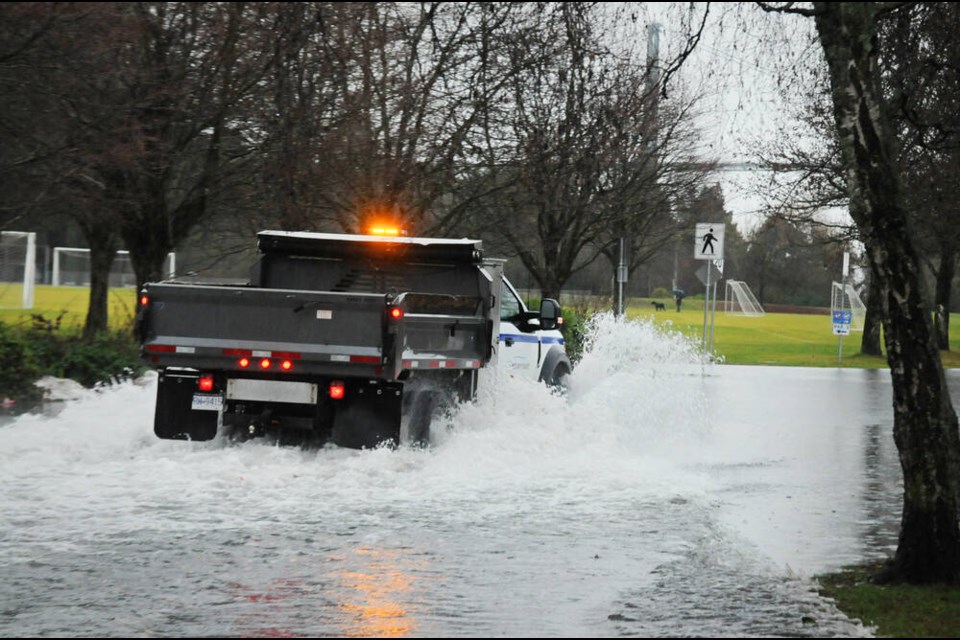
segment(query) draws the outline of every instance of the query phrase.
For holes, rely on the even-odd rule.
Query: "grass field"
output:
[[[25,326],[31,324],[33,315],[41,315],[47,320],[55,322],[59,316],[61,327],[68,330],[81,329],[85,321],[89,299],[89,289],[85,287],[58,287],[39,285],[35,288],[33,308],[28,310],[7,308],[19,305],[22,294],[21,285],[0,284],[0,321],[12,326]],[[135,313],[136,296],[133,288],[117,288],[110,291],[108,305],[110,326],[118,329],[131,326]]]
[[[725,313],[718,310],[714,316],[713,351],[725,363],[734,364],[868,368],[886,368],[886,359],[859,355],[862,334],[854,332],[843,338],[843,350],[840,358],[840,339],[832,333],[831,317],[824,315],[769,313],[761,317],[749,317]],[[88,289],[84,287],[66,287],[36,286],[34,309],[24,310],[3,308],[19,302],[21,291],[17,285],[0,285],[0,321],[10,325],[28,325],[36,313],[51,321],[61,318],[61,327],[69,329],[80,329],[85,319],[88,302]],[[648,319],[669,326],[701,343],[704,331],[703,299],[686,299],[678,313],[670,300],[657,300],[666,304],[666,311],[654,311],[650,299],[634,298],[626,313],[629,318]],[[110,291],[109,314],[111,327],[120,329],[131,325],[135,312],[136,293],[130,288],[118,288]],[[954,314],[952,320],[951,351],[941,353],[945,367],[960,367],[960,327]]]
[[[854,332],[843,338],[841,357],[839,336],[833,335],[831,317],[827,315],[768,313],[761,317],[750,317],[726,313],[718,309],[713,317],[713,352],[727,364],[869,368],[884,368],[888,366],[885,358],[859,355],[862,333]],[[682,333],[702,342],[704,331],[703,300],[685,299],[680,312],[668,300],[666,311],[654,311],[649,299],[634,299],[627,312],[629,318],[652,318],[658,323],[668,324]],[[956,328],[951,333],[951,351],[940,352],[945,367],[960,367],[960,325],[953,313],[951,325]],[[707,343],[709,343],[710,317],[707,321]]]

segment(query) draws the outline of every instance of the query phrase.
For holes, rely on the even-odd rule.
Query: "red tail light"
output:
[[[391,307],[389,311],[390,317],[394,320],[398,320],[402,319],[403,315],[403,310],[399,307]]]
[[[344,398],[345,394],[345,384],[340,381],[335,381],[330,383],[329,390],[329,397],[334,400],[339,400]]]
[[[248,368],[250,364],[250,362],[249,358],[245,357],[238,359],[238,366],[241,368]]]
[[[266,358],[264,358],[260,360],[259,365],[261,369],[266,369],[270,368],[271,364],[270,360]]]
[[[292,369],[293,365],[292,361],[290,360],[283,360],[280,365],[281,369],[285,371],[288,371]]]
[[[143,295],[139,298],[140,306],[143,307],[148,306],[149,300],[148,296],[144,295]]]
[[[209,392],[213,391],[214,387],[214,376],[205,374],[199,377],[198,382],[198,387],[201,392]]]

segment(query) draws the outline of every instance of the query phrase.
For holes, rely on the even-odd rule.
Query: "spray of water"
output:
[[[649,610],[644,626],[610,627],[615,605],[635,609],[641,601],[717,600],[701,590],[697,565],[717,563],[716,548],[728,559],[709,587],[735,591],[744,574],[766,584],[748,550],[715,521],[716,481],[694,463],[712,434],[704,382],[714,373],[694,342],[650,322],[594,317],[584,353],[562,395],[503,370],[483,370],[478,400],[461,406],[435,426],[430,446],[358,451],[332,447],[311,450],[276,446],[264,441],[192,443],[156,440],[152,432],[156,376],[75,395],[56,416],[24,415],[0,429],[0,557],[10,582],[0,588],[0,597],[44,603],[47,626],[0,622],[0,634],[31,635],[54,628],[68,633],[76,618],[51,619],[66,607],[91,607],[84,631],[140,635],[246,635],[257,631],[237,622],[251,604],[222,590],[224,585],[306,584],[318,586],[286,595],[303,609],[258,614],[273,628],[316,633],[321,619],[325,633],[345,634],[352,603],[372,592],[353,586],[361,577],[395,576],[384,592],[416,634],[435,635],[673,633],[675,627]],[[190,575],[189,593],[207,593],[213,607],[196,603],[198,616],[165,626],[141,621],[163,603],[158,587]],[[139,627],[99,622],[94,613],[113,592],[140,607]],[[697,610],[690,634],[754,633],[753,628],[709,623],[710,611]],[[143,581],[114,575],[101,559],[107,553],[121,564],[134,564]],[[58,566],[49,579],[61,585],[48,593],[35,575],[37,566]],[[735,603],[721,601],[710,609],[720,620]],[[681,586],[657,581],[674,574]]]

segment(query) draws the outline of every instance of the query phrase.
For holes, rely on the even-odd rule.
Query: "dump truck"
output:
[[[504,261],[485,257],[479,240],[300,232],[264,231],[257,234],[258,254],[249,282],[242,286],[171,279],[144,285],[139,295],[135,329],[143,362],[159,371],[153,431],[162,439],[205,441],[221,436],[237,439],[272,436],[289,441],[327,443],[358,449],[404,442],[428,443],[434,418],[455,404],[475,400],[481,369],[505,366],[511,374],[561,386],[572,368],[564,349],[561,308],[555,299],[543,299],[538,311],[530,311],[503,273]]]

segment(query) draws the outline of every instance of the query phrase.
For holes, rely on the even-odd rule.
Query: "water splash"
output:
[[[262,441],[189,443],[157,440],[152,432],[156,375],[79,396],[56,417],[25,415],[0,429],[0,565],[7,579],[0,586],[0,602],[15,603],[0,620],[0,635],[71,635],[77,633],[120,635],[251,635],[268,628],[273,635],[339,635],[351,629],[396,629],[418,636],[484,635],[604,636],[614,633],[725,635],[732,629],[762,635],[818,635],[798,622],[810,598],[792,593],[762,555],[717,518],[717,503],[724,499],[710,468],[695,464],[713,434],[707,386],[715,371],[693,342],[655,324],[600,315],[591,322],[586,348],[564,396],[504,371],[484,370],[477,401],[461,406],[438,426],[431,447],[368,450],[281,448]],[[856,635],[861,630],[838,615],[831,635]],[[741,605],[737,594],[744,583],[758,596]],[[703,581],[700,567],[723,567]],[[643,608],[642,602],[664,602],[664,608]],[[673,608],[677,602],[696,602],[697,607]]]

